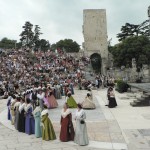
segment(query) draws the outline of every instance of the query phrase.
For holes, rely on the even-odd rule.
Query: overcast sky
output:
[[[81,45],[83,41],[82,29],[83,19],[83,9],[106,9],[107,17],[108,39],[112,38],[112,44],[117,43],[116,34],[120,32],[121,26],[127,22],[135,24],[139,24],[147,19],[147,9],[150,4],[150,0],[0,0],[0,40],[4,37],[9,37],[7,38],[19,40],[19,35],[22,31],[22,27],[26,21],[30,21],[33,25],[39,25],[43,34],[40,38],[44,38],[48,40],[52,43],[59,41],[61,39],[70,38],[76,41]]]

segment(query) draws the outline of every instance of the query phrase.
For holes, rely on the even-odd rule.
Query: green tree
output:
[[[11,40],[5,37],[6,38],[3,38],[0,42],[0,48],[7,49],[17,48],[16,47],[16,42],[18,41],[14,40]]]
[[[128,37],[135,35],[138,35],[138,25],[134,25],[129,23],[126,23],[125,25],[121,27],[121,33],[118,33],[117,35],[117,39],[118,37],[119,41],[121,41]]]
[[[71,39],[63,39],[65,40],[61,40],[56,43],[56,47],[66,51],[66,52],[70,53],[75,52],[79,52],[80,49],[80,45],[76,42]]]
[[[45,52],[50,49],[50,45],[49,41],[45,40],[46,39],[41,39],[40,42],[40,47],[41,51],[44,51]]]
[[[118,40],[121,41],[129,37],[134,36],[144,35],[146,36],[150,35],[148,34],[149,32],[149,21],[147,20],[138,25],[134,25],[134,24],[127,23],[123,26],[121,28],[121,33],[118,33],[117,36]]]
[[[16,49],[20,49],[22,47],[22,43],[21,42],[17,42],[16,45]]]
[[[43,34],[39,31],[42,29],[38,26],[40,25],[35,25],[34,34],[33,41],[34,45],[34,49],[37,50],[40,48],[40,35]]]
[[[32,30],[33,26],[33,24],[32,24],[28,21],[24,23],[26,24],[22,27],[23,29],[22,33],[19,35],[21,36],[20,41],[22,42],[22,46],[32,48],[33,46],[34,40],[33,42],[34,34]]]
[[[57,45],[56,44],[52,44],[50,48],[53,52],[54,51],[57,49]]]
[[[148,37],[144,36],[134,36],[136,37],[131,37],[127,38],[118,44],[110,48],[110,52],[112,53],[114,60],[114,65],[118,67],[125,66],[129,66],[131,67],[132,62],[132,58],[135,58],[137,63],[137,67],[139,68],[139,67],[141,68],[143,64],[150,64],[149,60],[150,56],[150,41]]]

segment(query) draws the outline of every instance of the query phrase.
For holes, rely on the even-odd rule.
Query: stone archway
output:
[[[93,53],[90,57],[91,63],[91,65],[93,69],[96,73],[101,73],[102,64],[102,60],[101,55],[97,53]]]

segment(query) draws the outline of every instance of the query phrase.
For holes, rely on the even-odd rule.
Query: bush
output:
[[[136,79],[136,83],[142,83],[142,80],[140,79]]]
[[[116,90],[121,93],[126,92],[127,92],[127,91],[129,87],[129,85],[125,82],[121,80],[118,80],[117,83],[117,89]]]

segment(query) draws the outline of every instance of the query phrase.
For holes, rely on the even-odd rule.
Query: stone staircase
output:
[[[86,72],[85,76],[86,80],[88,80],[94,83],[95,83],[95,77],[93,76],[91,76],[91,72],[93,72],[93,70],[91,64],[88,64],[88,66],[86,66],[85,71]]]
[[[135,100],[132,100],[134,101],[130,103],[131,106],[136,107],[150,106],[150,93],[143,93],[143,95],[141,95],[141,97],[136,98],[135,96]]]

